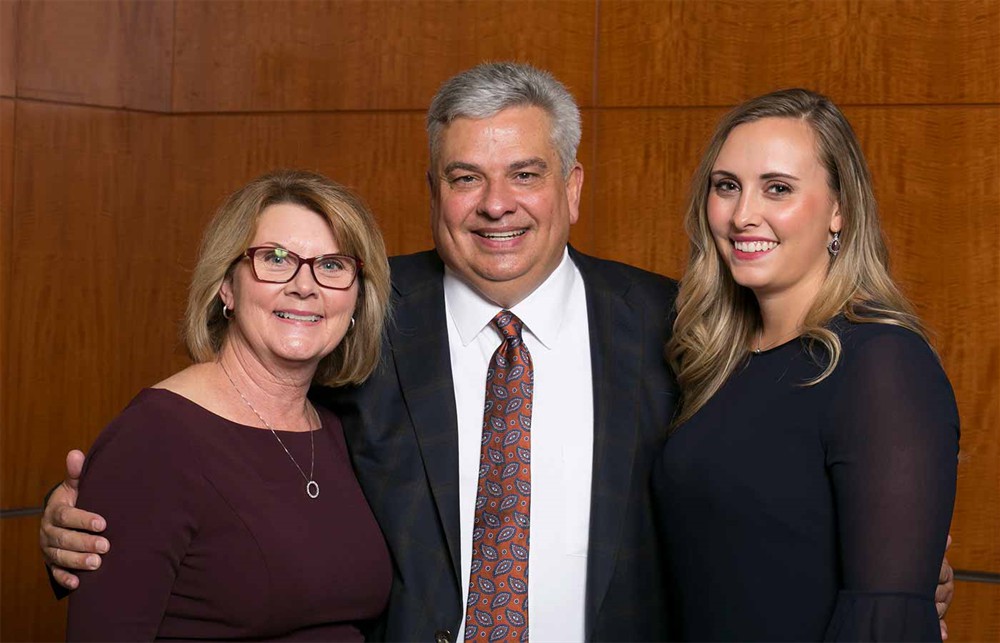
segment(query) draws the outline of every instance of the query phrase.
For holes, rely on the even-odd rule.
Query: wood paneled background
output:
[[[550,69],[570,87],[584,111],[585,206],[572,241],[586,251],[679,277],[687,250],[679,220],[690,174],[712,126],[726,108],[751,95],[786,86],[807,86],[828,94],[844,108],[858,132],[873,169],[896,275],[930,325],[957,395],[963,427],[959,491],[949,558],[957,569],[1000,575],[1000,52],[999,0],[0,0],[0,300],[4,308],[0,345],[2,640],[62,639],[64,606],[50,597],[37,552],[37,508],[46,489],[62,476],[63,456],[70,447],[85,447],[138,390],[187,363],[176,332],[201,229],[225,194],[271,167],[290,166],[319,170],[360,191],[376,211],[393,254],[429,248],[423,113],[437,86],[450,75],[486,59],[519,59]],[[949,619],[952,641],[1000,640],[1000,585],[960,581]]]

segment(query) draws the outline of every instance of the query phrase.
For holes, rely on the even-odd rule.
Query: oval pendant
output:
[[[318,483],[313,480],[307,481],[306,490],[307,494],[310,498],[314,499],[318,497],[320,492]]]

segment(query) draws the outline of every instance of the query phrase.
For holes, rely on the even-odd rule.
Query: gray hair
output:
[[[551,121],[551,142],[558,152],[564,177],[576,165],[576,154],[581,136],[581,119],[579,109],[573,97],[563,84],[550,73],[527,64],[511,62],[490,62],[480,64],[453,77],[444,83],[431,102],[426,121],[430,147],[431,163],[436,161],[443,129],[457,118],[483,119],[492,117],[504,109],[525,106],[536,106],[546,111]]]

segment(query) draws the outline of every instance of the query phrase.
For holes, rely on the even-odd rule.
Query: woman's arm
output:
[[[846,340],[826,437],[827,462],[834,489],[837,512],[842,586],[826,638],[836,640],[940,640],[934,596],[955,497],[959,428],[953,393],[943,370],[928,346],[914,333],[880,324],[853,328],[860,339]]]
[[[178,426],[165,427],[166,418],[150,418],[133,404],[100,435],[89,455],[80,485],[79,506],[99,513],[108,519],[107,535],[115,544],[97,571],[81,572],[80,588],[70,597],[67,631],[67,640],[152,640],[156,636],[181,561],[196,528],[196,509],[199,495],[205,492],[199,488],[196,460],[176,436],[185,434]]]

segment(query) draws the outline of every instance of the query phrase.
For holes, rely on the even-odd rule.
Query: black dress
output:
[[[235,639],[362,640],[359,624],[380,614],[386,603],[391,583],[391,567],[385,543],[353,473],[338,417],[319,407],[322,428],[315,432],[315,478],[321,487],[318,499],[307,498],[304,480],[270,431],[233,423],[176,394],[162,389],[145,389],[100,435],[87,458],[78,505],[106,516],[111,549],[99,570],[83,573],[79,589],[71,595],[67,633],[70,640]],[[280,437],[303,469],[309,472],[310,434],[283,431]]]
[[[922,339],[908,330],[885,324],[851,324],[838,318],[831,326],[843,343],[842,359],[830,377],[815,386],[801,386],[822,371],[800,338],[749,358],[701,410],[672,434],[654,470],[653,485],[674,595],[673,603],[684,640],[894,640],[898,641],[941,640],[933,597],[954,501],[958,445],[958,416],[952,389],[936,357]]]

